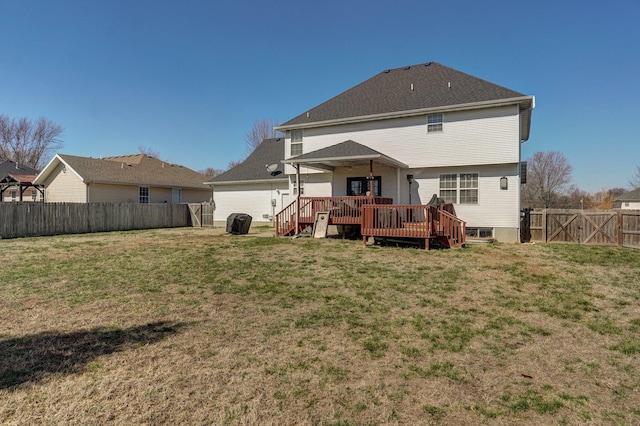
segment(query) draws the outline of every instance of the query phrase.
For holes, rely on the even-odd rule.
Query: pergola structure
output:
[[[44,202],[45,195],[44,194],[44,185],[38,185],[32,184],[36,177],[36,175],[17,174],[8,174],[0,179],[0,202],[4,201],[4,195],[8,190],[13,189],[17,190],[19,194],[17,201],[24,202],[24,194],[27,189],[33,188],[40,193],[42,202]]]

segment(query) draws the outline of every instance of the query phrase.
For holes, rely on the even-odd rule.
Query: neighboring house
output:
[[[46,202],[73,202],[82,203],[105,202],[161,203],[209,202],[212,195],[210,187],[204,183],[206,176],[180,165],[173,164],[141,154],[114,157],[94,158],[57,154],[46,166],[37,177],[34,183],[42,185],[46,188]]]
[[[40,201],[44,201],[44,187],[33,184],[39,170],[21,165],[12,161],[8,160],[0,163],[0,202]]]
[[[366,194],[372,186],[375,196],[391,198],[395,204],[426,204],[435,193],[445,201],[453,203],[458,217],[467,222],[467,234],[491,237],[507,242],[519,241],[521,143],[528,140],[535,98],[497,85],[433,62],[387,70],[284,123],[275,129],[285,134],[284,151],[285,174],[289,179],[289,192],[294,199],[299,187],[301,195],[331,197]],[[241,188],[237,187],[238,204],[231,210],[242,210]]]
[[[640,210],[640,187],[633,190],[625,193],[621,195],[616,199],[614,204],[614,208],[626,209],[635,210]]]
[[[252,216],[252,222],[271,222],[274,214],[290,203],[289,178],[283,174],[284,145],[284,138],[265,139],[241,164],[240,164],[221,174],[214,177],[212,181],[206,183],[213,186],[213,193],[215,204],[215,221],[220,222],[225,221],[231,213],[245,213]]]

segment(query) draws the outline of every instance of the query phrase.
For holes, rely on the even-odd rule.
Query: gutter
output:
[[[245,184],[258,183],[287,182],[290,180],[287,178],[285,179],[281,178],[279,179],[262,179],[250,180],[228,181],[220,181],[218,182],[214,181],[208,182],[204,182],[205,185],[215,186],[218,185],[236,185]]]
[[[285,132],[286,130],[311,128],[316,127],[323,127],[342,124],[347,124],[378,120],[382,119],[401,118],[427,114],[434,112],[447,112],[479,109],[489,107],[497,107],[518,104],[524,104],[526,109],[533,109],[535,102],[535,96],[523,96],[499,100],[484,101],[446,106],[442,106],[418,109],[414,110],[392,112],[353,117],[340,118],[336,119],[297,124],[275,126],[274,130]]]

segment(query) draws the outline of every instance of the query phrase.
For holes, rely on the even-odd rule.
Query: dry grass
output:
[[[535,424],[640,424],[640,251],[568,245],[479,245],[460,250],[438,251],[365,247],[355,241],[265,238],[221,235],[217,229],[176,229],[0,241],[2,268],[0,283],[0,424],[226,424],[230,425]]]

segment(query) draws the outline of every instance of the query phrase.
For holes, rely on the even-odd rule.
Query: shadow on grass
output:
[[[71,374],[79,372],[89,363],[100,356],[125,350],[160,341],[169,335],[177,333],[183,325],[163,322],[156,322],[125,329],[119,329],[97,328],[89,330],[63,334],[54,332],[45,332],[12,339],[0,340],[0,389],[9,389],[27,383],[35,383],[40,381],[48,374]]]

